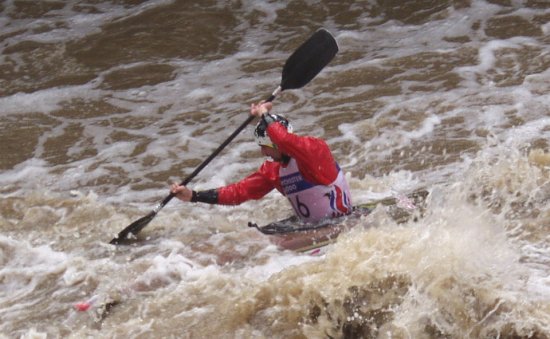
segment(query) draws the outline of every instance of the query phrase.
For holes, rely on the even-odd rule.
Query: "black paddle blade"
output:
[[[153,210],[148,215],[137,220],[118,233],[119,234],[108,243],[112,244],[117,245],[129,240],[128,237],[131,233],[134,236],[138,234],[147,224],[149,224],[156,214]]]
[[[287,60],[283,68],[281,86],[282,90],[301,88],[313,79],[334,57],[338,51],[338,46],[332,35],[326,29],[321,29],[316,32],[295,51]]]

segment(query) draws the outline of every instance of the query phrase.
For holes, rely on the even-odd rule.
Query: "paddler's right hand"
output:
[[[271,102],[268,102],[262,101],[257,104],[251,104],[250,114],[257,117],[261,117],[263,114],[267,113],[271,110],[273,106]]]
[[[194,192],[186,187],[187,186],[180,185],[177,183],[173,183],[170,188],[170,192],[177,198],[185,202],[189,202],[191,200],[193,193]]]

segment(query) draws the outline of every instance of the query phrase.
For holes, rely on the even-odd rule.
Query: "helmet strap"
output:
[[[281,162],[286,165],[287,164],[290,162],[291,158],[291,157],[285,154],[282,154],[282,160]]]

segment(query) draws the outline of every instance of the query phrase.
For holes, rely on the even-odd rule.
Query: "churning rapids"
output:
[[[0,3],[0,338],[550,338],[550,3],[545,0],[363,0],[359,1],[163,0],[6,0]],[[141,241],[131,246],[109,246],[108,241],[131,222],[145,215],[168,194],[169,184],[187,176],[248,117],[249,104],[266,98],[279,83],[283,63],[296,47],[322,26],[334,35],[341,50],[332,62],[305,88],[284,92],[276,99],[274,111],[288,116],[296,132],[326,139],[347,176],[355,203],[427,189],[426,212],[404,223],[397,223],[380,207],[317,257],[278,249],[256,230],[247,228],[248,220],[263,224],[291,215],[290,205],[278,193],[235,207],[184,204],[174,199],[141,234]],[[190,183],[193,188],[206,189],[236,181],[256,169],[263,159],[253,140],[251,124]]]

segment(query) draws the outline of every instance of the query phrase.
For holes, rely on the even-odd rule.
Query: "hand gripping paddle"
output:
[[[338,47],[336,42],[332,35],[325,29],[321,29],[316,32],[295,51],[286,61],[282,71],[282,79],[280,84],[266,101],[270,102],[274,100],[277,95],[284,90],[301,88],[311,81],[335,56],[338,51]],[[167,197],[154,208],[149,214],[135,221],[124,229],[114,238],[110,242],[110,244],[119,244],[128,239],[130,235],[135,236],[139,233],[174,196],[171,192]],[[182,182],[181,185],[186,185],[244,129],[255,117],[250,115],[227,139]]]

